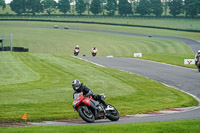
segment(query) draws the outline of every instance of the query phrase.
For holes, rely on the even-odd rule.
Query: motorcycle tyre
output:
[[[95,120],[95,119],[94,115],[90,109],[88,109],[92,114],[92,119],[89,118],[84,115],[83,110],[84,109],[83,106],[80,106],[78,109],[79,116],[85,121],[89,123],[93,123]]]
[[[198,69],[199,73],[200,71],[200,62],[198,61],[196,65]]]
[[[110,114],[107,116],[106,116],[109,120],[114,121],[118,121],[120,116],[119,117],[119,112],[118,111],[114,106],[110,105],[108,106],[112,106],[115,110],[117,114],[116,116]]]

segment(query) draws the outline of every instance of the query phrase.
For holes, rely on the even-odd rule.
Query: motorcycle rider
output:
[[[198,50],[198,51],[195,55],[195,65],[197,65],[197,63],[200,59],[200,50]]]
[[[93,50],[96,51],[98,50],[96,49],[98,48],[94,47],[92,48],[92,52]]]
[[[79,45],[76,45],[75,49],[74,50],[74,55],[78,55],[79,51]]]
[[[101,95],[95,94],[86,86],[78,80],[73,80],[72,85],[73,89],[75,92],[73,94],[73,100],[74,98],[74,94],[77,93],[81,93],[82,92],[84,97],[92,96],[94,99],[95,100],[96,100],[103,104],[105,108],[109,108],[108,105],[104,100]]]
[[[97,52],[97,48],[95,47],[93,47],[92,50],[92,56],[96,56]]]
[[[79,45],[75,45],[77,46],[74,48],[79,50]]]

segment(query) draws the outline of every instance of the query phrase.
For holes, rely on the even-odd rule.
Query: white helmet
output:
[[[79,45],[76,45],[76,47],[79,47]]]
[[[81,83],[79,80],[73,80],[72,85],[72,86],[74,90],[74,91],[78,91],[79,87],[80,89]]]

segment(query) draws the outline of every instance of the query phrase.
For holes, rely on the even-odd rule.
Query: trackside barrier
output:
[[[142,53],[134,53],[134,57],[142,57]]]
[[[195,64],[195,60],[193,59],[184,59],[184,64],[187,65]]]

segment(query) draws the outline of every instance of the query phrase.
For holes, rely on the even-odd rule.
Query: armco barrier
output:
[[[12,51],[15,52],[28,52],[30,50],[28,48],[20,47],[12,47]],[[9,47],[2,47],[4,48],[0,47],[0,51],[11,51],[11,48]]]

